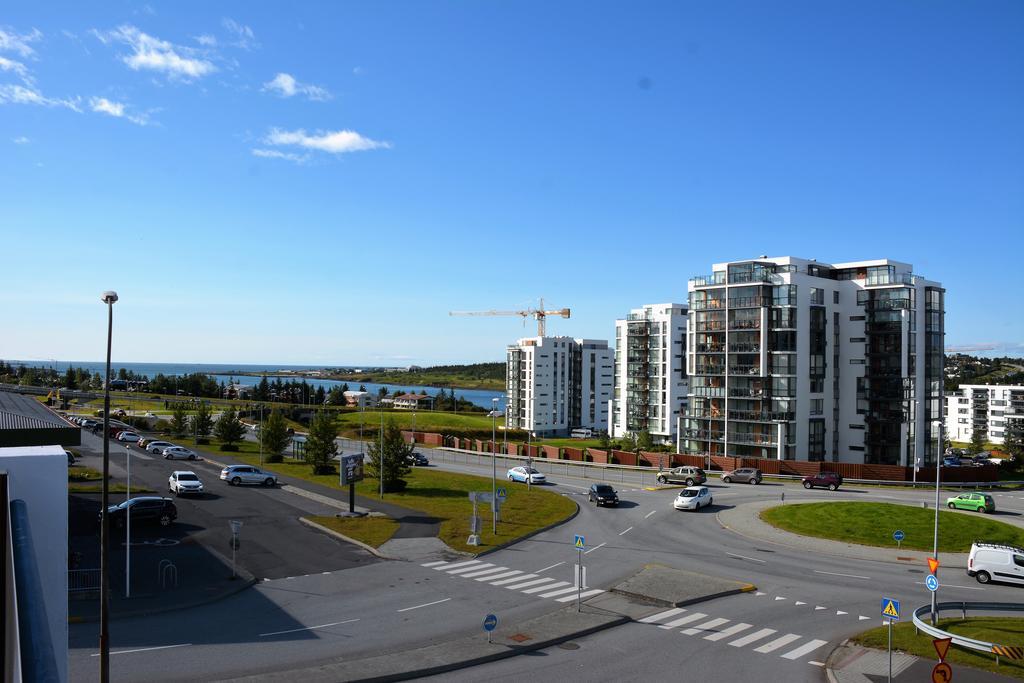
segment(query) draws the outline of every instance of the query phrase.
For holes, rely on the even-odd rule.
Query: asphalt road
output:
[[[724,485],[712,480],[716,506],[699,512],[677,512],[671,506],[675,490],[648,491],[634,485],[620,487],[620,508],[593,508],[584,495],[591,482],[571,475],[551,475],[548,489],[574,497],[583,508],[572,522],[475,561],[387,562],[269,581],[222,602],[183,612],[115,622],[112,626],[114,676],[122,680],[206,680],[232,675],[293,668],[323,661],[411,649],[478,631],[483,615],[494,612],[505,625],[561,608],[563,597],[571,597],[577,553],[572,547],[573,534],[586,536],[586,587],[592,591],[609,588],[651,561],[756,584],[758,592],[703,603],[654,623],[623,626],[582,641],[585,658],[567,650],[545,652],[456,674],[462,680],[529,675],[544,681],[561,677],[579,678],[581,662],[601,676],[687,677],[687,671],[712,673],[717,680],[753,680],[753,676],[789,681],[822,681],[821,663],[835,643],[880,622],[881,595],[902,600],[906,609],[929,601],[922,568],[812,554],[752,540],[720,526],[715,511],[744,502],[776,498],[785,490],[787,500],[926,500],[928,493],[852,487],[835,492],[807,492],[796,485]],[[980,584],[946,575],[942,599],[1020,601],[1020,588]],[[96,670],[94,629],[71,625],[72,669],[76,680],[93,680]],[[278,500],[281,491],[229,489],[223,499],[239,498],[257,518],[273,505],[302,505],[301,501]],[[437,466],[490,476],[490,465],[441,464]],[[1004,515],[1024,513],[1024,500],[999,498]],[[290,548],[303,542],[284,533],[274,539]],[[504,483],[512,495],[523,484]],[[734,634],[708,640],[716,631]],[[169,463],[149,463],[155,472]],[[226,525],[226,518],[216,516],[214,523]]]

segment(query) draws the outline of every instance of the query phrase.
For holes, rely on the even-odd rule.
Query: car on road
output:
[[[955,509],[968,510],[985,513],[990,513],[995,511],[996,507],[994,499],[990,494],[984,493],[964,493],[948,498],[946,502],[948,508]]]
[[[179,446],[170,446],[162,449],[161,453],[165,459],[180,459],[195,460],[197,456],[194,452],[189,449]]]
[[[613,487],[607,484],[598,484],[596,483],[591,485],[588,495],[589,502],[594,502],[597,506],[608,505],[612,505],[617,506],[619,502],[618,494]]]
[[[123,430],[118,433],[116,437],[118,441],[127,442],[136,442],[140,439],[140,435],[134,432]]]
[[[232,485],[251,484],[260,484],[266,486],[273,486],[277,484],[277,476],[253,466],[243,465],[233,465],[223,468],[220,474],[220,479],[227,482]]]
[[[429,460],[424,454],[417,452],[413,452],[410,456],[409,460],[411,465],[425,466],[429,466]]]
[[[961,467],[961,460],[959,456],[946,456],[943,458],[942,467]]]
[[[123,502],[117,505],[109,506],[107,510],[111,525],[116,528],[124,528],[130,511],[131,521],[136,524],[158,523],[162,526],[168,526],[177,519],[177,510],[172,500],[168,498],[149,496],[139,496]],[[102,522],[102,515],[99,516]]]
[[[810,489],[816,487],[822,487],[832,491],[836,490],[842,485],[843,481],[842,477],[838,473],[832,472],[824,471],[814,475],[805,476],[802,480],[802,484],[805,489]]]
[[[983,584],[995,581],[1011,583],[1024,584],[1024,549],[1008,545],[978,541],[972,544],[968,559],[967,574]]]
[[[166,441],[155,440],[157,441],[150,441],[146,444],[145,449],[147,452],[159,455],[161,454],[164,448],[172,447],[176,445]]]
[[[204,489],[202,482],[195,472],[191,471],[173,471],[169,477],[168,482],[168,491],[177,495],[202,493]]]
[[[702,507],[710,506],[713,502],[713,497],[709,488],[705,486],[688,486],[679,492],[673,504],[674,508],[678,510],[698,510]]]
[[[156,440],[154,437],[141,437],[136,443],[137,447],[144,448],[149,444]]]
[[[507,478],[511,481],[526,482],[529,478],[529,483],[533,484],[546,483],[546,476],[532,467],[518,466],[512,468],[507,471]]]
[[[734,482],[741,483],[745,483],[755,485],[760,484],[763,478],[761,470],[754,468],[745,467],[736,469],[723,473],[721,480],[725,483],[730,483]]]
[[[705,471],[699,467],[691,466],[682,466],[666,470],[659,471],[657,478],[658,483],[682,483],[689,487],[705,483],[707,479]]]

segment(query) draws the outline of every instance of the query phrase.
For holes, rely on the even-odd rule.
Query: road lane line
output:
[[[472,571],[462,575],[462,578],[473,578],[490,574],[491,575],[500,572],[504,572],[509,569],[506,567],[492,567],[494,568],[484,569],[477,571]]]
[[[780,656],[783,658],[794,660],[802,657],[825,645],[828,641],[815,639],[804,645],[782,655]]]
[[[963,586],[947,584],[942,584],[941,587],[944,588],[955,588],[971,590],[980,590],[982,591],[986,589],[979,587],[975,587]],[[927,585],[923,582],[916,582],[917,584],[922,585]]]
[[[444,599],[411,607],[397,610],[398,613],[403,612],[421,608],[438,604],[451,600],[451,598],[446,598]]]
[[[872,578],[870,577],[861,575],[857,575],[824,571],[814,570],[815,573],[851,578],[855,578],[869,580]]]
[[[574,585],[567,588],[561,588],[547,593],[543,593],[538,596],[542,598],[547,598],[554,597],[559,595],[563,595],[572,591],[574,592],[580,589]],[[548,586],[543,589],[552,587]]]
[[[522,574],[522,575],[507,579],[493,581],[490,585],[499,586],[504,585],[531,578],[536,578],[537,574]]]
[[[579,594],[579,599],[584,600],[595,595],[605,592],[601,589],[592,589],[590,590],[586,590]],[[569,596],[554,599],[558,602],[569,602],[577,599],[577,595],[569,595]]]
[[[708,635],[703,638],[706,640],[716,642],[746,630],[752,627],[752,625],[744,623],[738,623],[719,632]]]
[[[541,577],[541,578],[506,586],[507,589],[515,590],[532,586],[542,583],[551,583],[555,581],[549,577]]]
[[[433,567],[447,564],[447,561],[435,561],[433,562],[432,562],[421,564],[422,567]]]
[[[734,558],[752,561],[759,563],[767,563],[765,560],[749,557],[727,552],[726,555]]]
[[[735,647],[742,647],[776,633],[776,629],[764,628],[753,633],[730,642],[728,644]]]
[[[583,555],[584,554],[588,554],[606,545],[606,543],[604,542],[600,544],[589,550],[584,551]]]
[[[349,620],[308,627],[259,634],[259,637],[263,637],[286,634],[309,630],[325,628],[338,625],[351,623],[359,621],[361,619],[356,618]]]
[[[638,623],[653,623],[662,619],[674,616],[685,611],[683,608],[673,608],[666,611],[654,614],[639,620]]]
[[[709,615],[699,612],[695,612],[683,617],[678,618],[659,626],[659,628],[667,630],[695,621],[706,618]]]
[[[551,565],[535,572],[538,574],[543,573],[543,572],[566,563],[564,562],[564,560],[563,562],[559,562]]]
[[[108,654],[115,655],[126,654],[159,650],[183,647],[192,645],[190,642],[181,644],[144,648],[111,652]],[[100,656],[100,653],[91,654],[92,657],[96,657]]]
[[[482,564],[482,562],[478,560],[472,560],[459,563],[452,564],[448,564],[446,567],[442,566],[434,567],[435,570],[445,570],[472,565]]]
[[[653,510],[651,511],[645,515],[644,519],[646,519],[655,514],[656,510]]]
[[[619,533],[618,535],[623,535],[627,533],[633,529],[632,525],[631,527],[628,528]]]
[[[801,635],[791,633],[780,637],[753,650],[756,652],[765,654],[781,648],[801,638]]]
[[[524,573],[519,570],[512,570],[501,574],[486,576],[481,578],[477,578],[476,581],[486,582],[490,582],[495,581],[503,578],[517,576]]]
[[[685,635],[696,635],[702,632],[710,631],[715,628],[729,622],[731,620],[724,618],[717,618],[709,621],[681,631]]]
[[[453,575],[461,574],[467,572],[472,572],[486,568],[496,566],[491,563],[483,563],[475,566],[463,567],[452,570],[448,570],[446,573]]]

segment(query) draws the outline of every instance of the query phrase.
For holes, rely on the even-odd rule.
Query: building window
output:
[[[850,429],[859,430],[864,430],[866,425],[862,424],[850,424],[848,425]]]
[[[833,292],[833,303],[835,304],[839,304],[840,302],[839,297],[840,299],[840,295],[838,290],[837,290]]]
[[[810,303],[813,305],[823,305],[824,301],[823,294],[824,290],[820,288],[810,287]]]
[[[850,321],[865,321],[865,316],[861,315],[862,316],[850,316]]]
[[[866,342],[866,338],[864,337],[852,337],[848,340],[852,343],[864,343]]]
[[[864,360],[866,359],[861,359],[853,358],[855,359],[850,359],[850,364],[853,365],[864,365],[866,361]]]
[[[822,415],[824,411],[823,410],[824,399],[810,399],[810,415]]]
[[[849,446],[849,450],[854,451],[863,451],[866,449],[862,446],[851,446],[853,445]]]

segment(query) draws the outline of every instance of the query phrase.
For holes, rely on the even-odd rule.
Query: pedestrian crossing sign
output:
[[[900,620],[900,605],[899,601],[883,597],[881,601],[881,613],[883,617],[887,617],[894,620]]]
[[[575,535],[574,540],[574,548],[581,550],[585,548],[585,538],[581,535]]]

